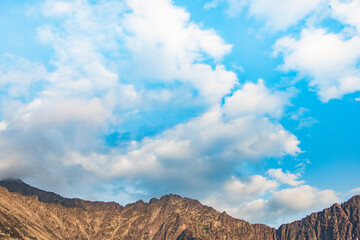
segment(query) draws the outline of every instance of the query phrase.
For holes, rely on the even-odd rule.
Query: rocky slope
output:
[[[275,239],[359,239],[360,233],[359,214],[360,204],[360,196],[355,197],[340,206],[336,204],[322,212],[315,213],[302,220],[281,226],[278,230],[261,224],[251,224],[245,221],[233,218],[226,214],[218,212],[212,208],[202,205],[198,201],[174,195],[166,195],[159,199],[152,199],[147,203],[140,201],[123,207],[116,203],[92,202],[75,199],[67,199],[53,193],[49,193],[30,186],[18,180],[0,181],[0,199],[0,239],[133,239],[152,240],[169,239],[173,240],[218,239],[264,239],[268,240]]]
[[[339,204],[335,204],[329,208],[325,209],[321,212],[313,213],[309,216],[299,221],[296,221],[292,223],[282,225],[277,231],[278,240],[279,239],[283,240],[288,239],[310,240],[315,239],[343,239],[360,240],[360,196],[355,196],[348,201],[340,205]]]

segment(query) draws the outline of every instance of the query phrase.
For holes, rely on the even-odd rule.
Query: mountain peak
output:
[[[5,178],[0,181],[5,182],[13,182],[26,184],[20,179],[18,178],[12,178],[8,177],[10,178]]]
[[[212,208],[202,205],[199,201],[174,194],[163,195],[160,199],[153,198],[147,203],[141,200],[123,207],[115,203],[93,202],[76,199],[68,199],[54,193],[44,191],[33,187],[23,182],[19,179],[3,179],[0,184],[9,190],[0,187],[0,239],[97,239],[175,239],[179,240],[202,239],[216,240],[214,239],[275,240],[312,239],[360,239],[360,196],[355,196],[341,205],[337,204],[320,212],[314,213],[299,221],[282,225],[278,230],[261,224],[251,224],[243,220],[236,219],[230,216],[225,212],[220,213]],[[34,195],[39,198],[28,198]],[[12,192],[21,193],[19,195]]]
[[[74,199],[65,198],[57,194],[52,192],[48,192],[31,186],[25,183],[20,179],[14,178],[6,178],[0,181],[0,186],[6,187],[8,191],[11,192],[19,193],[24,196],[37,196],[39,201],[41,202],[48,203],[56,203],[60,204],[65,207],[72,207],[76,206],[76,200]]]
[[[159,199],[159,200],[163,202],[175,201],[184,199],[184,198],[178,195],[174,194],[168,194],[163,196]]]

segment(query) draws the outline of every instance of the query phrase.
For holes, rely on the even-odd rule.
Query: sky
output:
[[[119,0],[33,0],[2,0],[0,7],[0,178],[19,178],[32,185],[70,197],[78,197],[91,200],[114,201],[124,205],[141,199],[145,200],[171,193],[198,199],[205,204],[252,223],[263,223],[275,226],[304,217],[310,213],[343,201],[360,192],[360,59],[360,0],[354,0]]]

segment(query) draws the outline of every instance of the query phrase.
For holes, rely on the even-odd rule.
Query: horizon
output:
[[[147,201],[170,193],[191,198],[240,219],[275,226],[344,201],[360,192],[360,78],[360,0],[322,0],[300,1],[256,0],[103,0],[36,0],[31,2],[6,0],[0,2],[0,149],[0,178],[18,178],[30,185],[67,197],[101,201],[115,201],[122,205],[141,199]]]

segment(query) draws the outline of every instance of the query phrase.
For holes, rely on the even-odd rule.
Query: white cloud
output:
[[[36,84],[42,83],[45,81],[47,72],[44,66],[40,64],[34,63],[23,58],[14,55],[8,54],[4,54],[0,56],[0,87],[7,90],[7,93],[10,98],[20,98],[24,100],[29,99],[33,91],[40,91],[32,88],[36,88]]]
[[[227,11],[230,16],[235,16],[245,9],[247,9],[248,14],[252,17],[264,22],[266,26],[274,30],[286,30],[288,27],[293,26],[316,10],[322,7],[322,4],[326,2],[325,0],[289,0],[285,1],[281,0],[225,0],[229,6]],[[214,0],[204,5],[206,9],[212,8],[217,6],[220,2],[219,0]]]
[[[255,175],[251,177],[249,182],[242,182],[241,180],[234,177],[229,181],[225,184],[225,189],[227,192],[231,192],[233,197],[232,198],[238,200],[236,201],[240,201],[243,199],[249,199],[262,195],[269,190],[275,188],[279,185],[274,181],[268,180],[267,179],[263,177],[258,175]]]
[[[159,50],[162,50],[160,54],[164,53],[173,59],[173,61],[180,61],[190,62],[196,59],[204,53],[209,55],[215,59],[219,59],[231,51],[231,45],[227,44],[212,30],[203,30],[196,24],[190,21],[190,14],[186,12],[183,8],[177,7],[171,4],[170,0],[155,0],[151,2],[142,0],[126,1],[132,12],[126,15],[124,25],[127,30],[135,35],[131,37],[127,40],[128,46],[135,50],[140,51],[146,46],[148,51],[157,44],[160,46]]]
[[[265,24],[277,30],[281,30],[297,24],[301,20],[315,10],[320,7],[323,0],[289,0],[285,1],[279,0],[254,0],[250,1],[249,14],[259,19],[264,20]]]
[[[274,193],[270,200],[269,204],[274,207],[280,208],[284,208],[283,212],[284,211],[293,211],[295,212],[302,211],[329,205],[338,201],[339,200],[335,195],[334,191],[328,190],[319,190],[313,187],[306,185],[304,185],[296,188],[282,190],[278,192]]]
[[[358,30],[356,31],[360,32],[360,17],[359,13],[360,9],[360,3],[358,0],[342,1],[336,0],[332,0],[330,1],[331,11],[332,17],[338,19],[345,24],[348,24],[353,26]]]
[[[125,38],[125,42],[127,49],[131,51],[133,63],[128,67],[133,68],[131,65],[142,66],[142,71],[139,72],[137,68],[133,71],[142,78],[153,78],[167,82],[175,80],[189,83],[203,95],[206,100],[212,103],[218,103],[224,95],[230,92],[237,79],[236,75],[232,72],[227,71],[223,65],[217,64],[214,70],[210,65],[201,63],[202,60],[211,58],[218,62],[223,56],[231,51],[232,46],[226,43],[216,34],[214,30],[203,30],[196,24],[190,21],[190,15],[183,9],[172,5],[170,1],[166,0],[147,1],[139,0],[127,1],[132,12],[125,15],[124,26],[125,31],[129,33]]]
[[[235,207],[247,200],[251,200],[262,196],[266,193],[277,188],[279,185],[276,181],[270,180],[262,176],[258,175],[253,175],[247,180],[243,180],[236,177],[231,177],[231,179],[224,183],[223,188],[218,192],[213,193],[206,199],[203,202],[208,205],[218,208],[218,210],[228,209],[231,207]]]
[[[58,1],[54,2],[46,2],[46,11],[44,11],[44,15],[47,16],[57,16],[65,14],[70,14],[68,13],[74,12],[75,6],[71,2],[61,1]],[[77,1],[77,2],[79,5],[81,1]]]
[[[107,113],[99,99],[95,98],[89,100],[75,99],[45,99],[37,99],[31,102],[23,108],[16,112],[15,117],[22,117],[19,119],[12,119],[12,123],[20,121],[25,127],[32,128],[36,126],[40,128],[51,125],[60,127],[64,124],[71,122],[71,123],[78,122],[88,123],[92,125],[105,125],[108,113]]]
[[[291,37],[285,37],[277,41],[274,47],[274,54],[283,56],[284,62],[279,68],[284,71],[295,71],[299,72],[300,76],[309,78],[309,86],[314,87],[317,91],[321,101],[326,102],[332,99],[340,98],[346,94],[355,92],[360,90],[360,71],[357,65],[360,58],[360,37],[357,35],[347,40],[341,33],[337,34],[329,33],[322,29],[304,29],[301,33],[301,38],[297,40]]]
[[[319,211],[339,201],[339,199],[334,191],[330,190],[320,190],[314,187],[307,185],[303,185],[298,187],[281,190],[273,193],[268,200],[262,199],[257,199],[253,201],[242,204],[238,208],[228,209],[229,213],[247,220],[254,223],[259,222],[266,223],[276,227],[287,222],[296,220],[296,218],[302,217],[314,211]]]
[[[331,190],[321,190],[308,185],[303,185],[303,181],[298,180],[299,176],[288,172],[284,173],[281,169],[270,169],[267,173],[271,177],[276,179],[271,179],[258,175],[251,176],[247,178],[243,179],[232,177],[215,191],[203,200],[204,203],[214,207],[221,212],[225,210],[232,216],[249,221],[253,223],[264,223],[272,226],[277,227],[281,224],[295,220],[302,217],[311,212],[321,210],[325,207],[329,207],[332,204],[339,201],[336,193]]]
[[[267,172],[268,175],[283,184],[286,184],[290,186],[298,186],[303,184],[305,182],[297,179],[301,176],[298,174],[293,174],[287,171],[285,174],[282,170],[283,169],[269,169]]]
[[[103,56],[110,51],[118,51],[119,45],[117,41],[121,38],[122,34],[121,27],[117,25],[117,15],[123,11],[123,5],[114,3],[110,5],[105,2],[102,4],[92,6],[86,1],[78,0],[76,1],[46,1],[42,8],[42,15],[49,17],[62,17],[63,22],[60,26],[47,24],[37,29],[40,37],[43,42],[50,45],[55,51],[55,55],[52,62],[56,69],[49,74],[49,81],[53,84],[46,89],[45,94],[50,95],[50,94],[64,96],[69,94],[82,97],[87,97],[93,95],[103,94],[112,89],[124,87],[118,83],[119,77],[117,73],[109,67],[109,60]],[[65,6],[60,8],[57,6]]]
[[[279,91],[277,92],[270,92],[272,91],[264,86],[264,81],[260,79],[257,84],[251,83],[246,83],[240,91],[236,91],[232,96],[227,99],[225,106],[225,112],[230,116],[243,116],[256,114],[259,115],[268,115],[275,118],[281,118],[285,106],[289,104],[289,98],[293,95],[290,91],[284,92]]]
[[[353,195],[351,196],[356,195],[360,195],[360,187],[358,188],[356,188],[349,191],[350,195]]]

